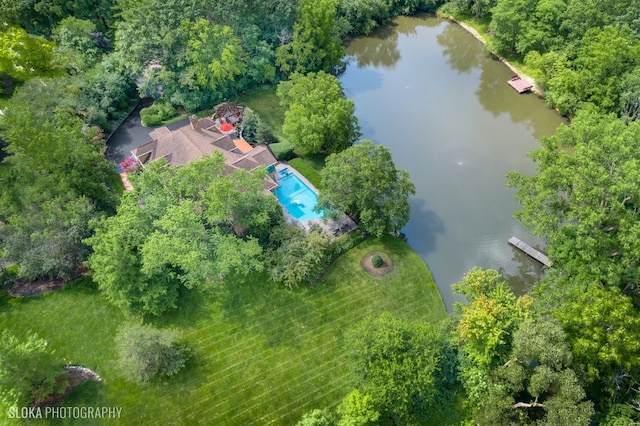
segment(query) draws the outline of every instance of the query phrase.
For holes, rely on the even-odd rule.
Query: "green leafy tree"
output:
[[[86,71],[95,65],[99,58],[101,51],[96,40],[97,39],[91,35],[96,33],[96,26],[92,22],[85,20],[81,20],[74,17],[69,17],[62,20],[58,26],[53,31],[52,37],[56,44],[53,50],[55,62],[61,67],[65,67],[72,72],[81,72]]]
[[[288,74],[292,72],[304,74],[311,72],[323,71],[327,73],[333,72],[334,68],[340,64],[345,51],[336,30],[336,22],[337,0],[299,0],[297,12],[298,13],[291,42],[280,46],[276,51],[276,63],[282,71]]]
[[[420,324],[412,325],[385,312],[377,318],[367,318],[348,331],[345,340],[352,368],[357,378],[357,385],[363,394],[371,396],[372,404],[367,403],[367,417],[375,416],[375,411],[380,412],[381,416],[403,421],[423,421],[426,409],[435,393],[436,387],[434,375],[441,355],[441,343],[437,332],[429,324]]]
[[[245,170],[237,170],[225,179],[219,179],[212,182],[205,196],[205,202],[207,206],[206,215],[208,222],[235,229],[239,231],[246,231],[247,234],[256,238],[264,245],[268,244],[270,234],[273,228],[284,222],[282,210],[275,197],[265,196],[263,183],[259,176],[266,176],[266,170],[262,168],[250,172]]]
[[[530,299],[525,296],[518,298],[513,294],[508,285],[497,271],[475,268],[465,274],[462,282],[453,285],[454,293],[464,295],[469,302],[468,304],[455,303],[455,311],[461,317],[454,331],[463,350],[474,363],[482,367],[492,368],[498,364],[505,361],[511,347],[512,334],[522,320],[526,318]]]
[[[48,74],[53,68],[51,64],[53,44],[43,39],[30,35],[23,29],[14,25],[5,25],[0,25],[0,76],[7,75],[16,80],[21,81],[25,81],[31,78]]]
[[[18,276],[32,280],[43,278],[61,278],[67,280],[79,275],[79,267],[89,254],[89,248],[82,240],[90,235],[89,221],[98,217],[94,207],[86,198],[75,198],[69,193],[49,200],[30,192],[31,201],[19,213],[9,216],[6,223],[0,230],[0,244],[4,250],[2,255],[5,259],[19,263]]]
[[[277,93],[281,104],[286,110],[283,131],[286,136],[301,154],[324,152],[337,153],[349,147],[361,134],[357,119],[354,114],[355,110],[354,101],[346,99],[343,95],[341,86],[337,78],[324,72],[306,74],[293,74],[289,80],[281,82],[278,86]]]
[[[95,129],[84,129],[82,120],[73,116],[72,111],[56,105],[56,101],[39,89],[52,80],[33,79],[18,90],[9,103],[5,113],[1,118],[3,135],[8,143],[6,150],[10,155],[4,159],[3,165],[9,172],[0,176],[0,185],[3,189],[0,195],[0,220],[6,224],[0,232],[0,237],[5,256],[20,264],[20,275],[29,279],[58,277],[67,279],[77,274],[77,268],[86,257],[89,248],[81,241],[90,234],[87,222],[112,208],[115,203],[115,197],[105,183],[114,175],[113,166],[105,160],[103,153],[104,145],[101,139],[94,139],[97,134]]]
[[[337,422],[338,426],[363,426],[375,423],[380,417],[380,414],[377,409],[373,400],[369,395],[364,394],[357,389],[355,389],[346,396],[338,407],[337,412],[341,419]]]
[[[516,47],[523,32],[527,21],[527,17],[533,13],[537,0],[500,0],[492,10],[492,18],[490,26],[492,32],[492,36],[490,42],[492,48],[501,53],[516,53]]]
[[[314,409],[304,414],[301,419],[295,426],[330,426],[334,425],[334,420],[332,416],[327,409],[322,410],[318,409]]]
[[[68,385],[68,373],[62,369],[62,362],[56,358],[53,351],[47,347],[47,342],[33,333],[29,333],[25,339],[21,339],[7,330],[3,330],[0,341],[0,402],[9,407],[27,407],[42,401],[47,397],[62,392]]]
[[[127,324],[120,328],[115,337],[115,346],[119,357],[118,362],[120,373],[128,380],[141,383],[145,383],[160,377],[170,377],[175,375],[185,366],[189,356],[188,349],[179,343],[179,335],[176,330],[164,329],[156,329],[148,325],[136,324]]]
[[[222,195],[212,195],[213,191],[226,187],[217,180],[235,179],[233,175],[223,176],[224,160],[220,153],[179,168],[166,167],[162,161],[151,162],[139,175],[130,177],[134,190],[125,193],[115,215],[94,224],[95,235],[87,240],[94,251],[86,264],[93,270],[93,277],[110,301],[121,308],[135,313],[156,315],[176,305],[179,287],[191,288],[204,285],[213,285],[232,273],[243,274],[264,268],[260,259],[261,249],[255,238],[239,239],[228,225],[230,219],[220,212],[236,217],[244,217],[242,212],[224,209],[210,201],[220,202]],[[252,198],[250,192],[259,187],[260,195],[264,189],[260,184],[233,188],[237,197]],[[262,176],[255,172],[253,178],[261,182]]]
[[[639,245],[635,242],[640,238],[637,207],[640,203],[638,188],[640,181],[635,153],[639,149],[640,125],[635,122],[625,125],[613,115],[604,116],[586,109],[576,116],[571,127],[561,126],[552,137],[543,139],[543,147],[530,155],[537,164],[538,173],[527,177],[515,171],[508,174],[510,185],[517,188],[516,196],[523,208],[515,216],[547,241],[549,254],[558,273],[553,274],[555,286],[600,282],[608,286],[619,286],[637,293]]]
[[[616,375],[623,371],[636,378],[640,371],[640,361],[636,355],[640,349],[640,315],[632,303],[630,298],[621,293],[617,288],[606,289],[596,285],[592,285],[580,296],[576,300],[568,301],[556,314],[564,327],[576,361],[582,365],[591,379],[598,380],[605,384],[613,383]]]
[[[212,24],[207,19],[198,19],[193,22],[185,20],[182,24],[182,30],[186,32],[186,46],[185,57],[186,67],[181,77],[185,85],[191,89],[197,88],[206,89],[218,93],[220,97],[228,93],[232,93],[231,89],[235,86],[234,80],[246,70],[246,56],[240,41],[233,33],[231,27]]]
[[[323,265],[330,246],[330,237],[320,228],[313,228],[308,232],[298,226],[286,224],[274,229],[270,238],[278,247],[270,251],[268,256],[270,265],[268,270],[270,279],[275,282],[283,284],[287,287],[294,287],[311,278],[318,273],[318,269]]]
[[[61,20],[70,16],[84,20],[89,20],[97,26],[99,31],[105,32],[110,29],[114,22],[114,0],[77,0],[72,2],[61,0],[0,0],[0,22],[6,22],[20,26],[30,33],[48,36]]]
[[[620,102],[621,116],[626,123],[632,121],[640,119],[640,67],[636,67],[624,75],[621,81],[621,89]]]
[[[594,414],[593,403],[585,400],[586,395],[576,374],[572,368],[572,356],[561,325],[556,321],[547,317],[530,320],[523,321],[513,336],[513,347],[508,361],[491,373],[491,386],[477,418],[478,424],[533,424],[557,426],[589,425]]]
[[[331,155],[326,160],[326,166],[321,172],[323,187],[325,188],[319,196],[318,207],[332,210],[336,212],[346,212],[356,217],[362,230],[368,233],[380,236],[390,232],[397,232],[408,222],[410,215],[409,196],[415,193],[415,188],[406,171],[396,169],[388,149],[380,145],[375,145],[370,141],[363,140],[360,144],[355,145],[340,153]]]
[[[506,361],[511,347],[512,336],[521,321],[528,316],[530,300],[526,295],[517,299],[497,271],[475,268],[465,274],[462,282],[454,285],[454,292],[465,296],[469,303],[465,305],[458,302],[453,307],[459,319],[453,331],[453,340],[459,347],[460,378],[467,394],[467,405],[475,411],[481,406],[489,388],[488,376],[491,370]]]

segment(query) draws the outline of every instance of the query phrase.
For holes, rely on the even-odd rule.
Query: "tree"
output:
[[[637,260],[640,256],[638,215],[640,175],[635,154],[640,147],[640,125],[635,122],[625,125],[613,115],[603,116],[592,110],[584,110],[575,117],[571,127],[561,126],[552,137],[543,139],[543,147],[530,155],[537,164],[538,173],[528,177],[512,171],[508,176],[509,185],[517,189],[516,196],[523,208],[515,216],[525,224],[532,227],[534,233],[546,239],[550,256],[558,273],[554,275],[555,285],[587,285],[598,282],[636,292],[640,291],[636,284],[640,278]]]
[[[212,24],[205,19],[198,19],[193,22],[185,20],[181,25],[182,29],[186,34],[186,50],[184,55],[186,67],[181,76],[184,85],[190,89],[200,88],[217,93],[219,98],[230,93],[234,93],[234,80],[246,70],[246,56],[239,39],[233,35],[233,31],[230,27]]]
[[[632,121],[640,119],[640,67],[636,67],[624,75],[621,81],[621,89],[620,102],[621,116],[626,123]]]
[[[79,19],[92,21],[98,27],[99,31],[105,32],[113,25],[114,15],[114,0],[78,0],[70,2],[62,0],[0,0],[0,22],[6,22],[19,25],[30,33],[48,36],[61,19],[71,16]]]
[[[490,26],[493,35],[490,40],[491,47],[501,53],[516,53],[516,47],[528,17],[533,12],[537,0],[500,0],[492,10],[492,18]]]
[[[9,216],[6,223],[0,230],[0,244],[4,250],[2,256],[7,259],[19,264],[18,276],[32,280],[43,278],[59,278],[68,280],[78,275],[78,268],[89,254],[89,248],[82,241],[90,235],[88,222],[99,216],[91,202],[84,198],[75,198],[69,193],[50,199],[32,194],[31,202],[18,214]]]
[[[0,76],[7,75],[16,80],[25,81],[33,77],[45,75],[51,72],[52,68],[51,64],[53,44],[42,39],[29,34],[23,29],[17,26],[5,24],[0,26]]]
[[[127,324],[120,328],[115,338],[115,345],[119,358],[119,368],[124,377],[131,381],[145,383],[159,377],[170,377],[175,375],[184,368],[188,359],[188,349],[179,343],[179,335],[176,330],[162,329],[156,329],[148,325],[136,324]]]
[[[609,386],[617,381],[614,376],[628,374],[636,378],[640,372],[640,361],[636,355],[640,349],[640,315],[633,305],[630,298],[621,293],[617,288],[606,289],[593,284],[575,300],[567,302],[556,314],[566,330],[568,340],[577,362],[583,365],[589,377]]]
[[[355,110],[355,103],[343,96],[342,89],[337,78],[324,72],[306,74],[293,74],[289,80],[281,82],[278,86],[277,93],[281,104],[286,110],[283,131],[286,136],[301,154],[324,152],[337,153],[349,147],[361,134],[358,121],[354,114]]]
[[[290,288],[314,277],[318,272],[318,268],[324,264],[324,260],[328,254],[330,243],[330,236],[319,227],[313,228],[308,232],[298,226],[286,224],[275,228],[271,235],[271,241],[279,246],[274,249],[270,250],[268,256],[270,266],[268,270],[270,279],[277,283],[281,283]]]
[[[22,340],[7,330],[3,330],[0,341],[0,402],[7,406],[20,407],[27,407],[43,401],[46,397],[62,392],[68,385],[68,373],[62,369],[62,362],[55,357],[53,351],[47,348],[47,342],[34,333],[30,333]]]
[[[374,402],[370,396],[362,393],[357,389],[355,389],[346,396],[338,407],[336,412],[341,416],[337,426],[364,426],[368,424],[372,424],[378,420],[380,416],[380,414],[377,410]]]
[[[86,71],[96,64],[101,53],[101,50],[92,34],[96,34],[96,27],[91,21],[81,20],[73,17],[69,17],[62,20],[58,26],[53,31],[52,37],[56,44],[53,50],[55,56],[54,59],[61,67],[66,67],[71,71],[76,73]]]
[[[435,393],[436,387],[434,376],[441,354],[441,344],[437,333],[428,323],[412,325],[386,312],[376,318],[367,318],[348,331],[345,340],[353,372],[357,378],[357,385],[361,392],[371,397],[372,404],[367,404],[370,417],[374,410],[387,416],[405,421],[412,419],[420,419]]]
[[[326,160],[326,166],[321,172],[324,190],[319,194],[318,208],[330,209],[336,212],[346,212],[356,217],[362,230],[368,233],[380,236],[390,232],[397,232],[408,222],[410,215],[409,196],[415,193],[415,188],[406,171],[396,169],[388,149],[380,145],[375,145],[370,141],[363,140],[360,144],[355,145],[340,153],[331,155]]]
[[[59,105],[44,92],[48,80],[33,79],[20,88],[13,96],[2,118],[3,134],[8,143],[6,150],[9,154],[2,162],[9,172],[0,176],[0,184],[4,190],[0,194],[0,221],[7,223],[0,233],[0,239],[5,251],[4,255],[20,264],[20,275],[29,279],[58,277],[68,279],[77,274],[77,268],[89,252],[82,240],[89,235],[87,222],[112,208],[116,200],[106,183],[114,174],[112,165],[104,159],[104,142],[96,138],[96,129],[83,129],[83,121],[75,117],[72,111]]]
[[[474,409],[480,408],[489,389],[488,377],[491,370],[506,361],[511,347],[512,334],[522,320],[528,316],[530,300],[527,296],[516,298],[497,271],[475,268],[465,274],[461,282],[453,286],[455,293],[463,295],[469,303],[465,305],[458,302],[454,305],[455,312],[459,319],[453,331],[453,340],[459,347],[458,355],[460,376],[467,395],[467,404]]]
[[[225,199],[234,201],[233,206],[245,207],[242,200],[260,200],[254,192],[261,194],[264,189],[261,183],[263,175],[254,173],[239,180],[247,182],[246,186],[233,188],[217,181],[230,179],[235,182],[235,175],[223,176],[224,159],[220,153],[178,168],[166,167],[164,161],[153,161],[138,175],[129,176],[134,189],[124,194],[115,216],[93,223],[95,234],[87,241],[94,251],[86,264],[93,270],[93,277],[110,301],[125,310],[140,314],[157,315],[175,306],[181,286],[189,288],[214,285],[230,274],[246,274],[255,270],[262,270],[261,249],[256,238],[238,238],[229,224],[233,217],[246,217],[254,221],[262,220],[265,210],[256,209],[256,219],[247,212],[219,205]],[[220,187],[226,190],[225,194],[214,194]],[[247,181],[250,177],[260,184]],[[270,206],[272,201],[264,201]]]
[[[589,425],[594,412],[593,403],[585,400],[586,395],[576,374],[572,368],[572,356],[561,325],[547,316],[523,321],[513,336],[513,347],[508,361],[494,370],[491,375],[491,385],[477,420],[481,424],[535,424],[557,426]]]
[[[295,426],[332,426],[334,423],[333,416],[326,410],[315,409],[304,414],[301,419]]]
[[[323,71],[330,74],[341,62],[345,52],[336,30],[336,20],[337,0],[300,0],[297,11],[297,19],[294,25],[294,34],[291,42],[280,46],[276,51],[276,63],[282,71],[288,74],[292,72],[304,74],[311,72]]]
[[[523,319],[527,317],[527,310],[531,300],[527,297],[516,298],[506,283],[497,271],[474,268],[465,274],[462,282],[453,285],[454,293],[463,295],[470,302],[465,305],[458,302],[455,306],[455,311],[461,317],[454,331],[463,350],[475,364],[490,369],[505,361],[511,347],[512,334]]]

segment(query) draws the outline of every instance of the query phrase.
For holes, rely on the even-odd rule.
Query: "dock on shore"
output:
[[[508,84],[515,90],[520,94],[528,92],[533,88],[533,84],[523,79],[516,75],[508,79]]]
[[[548,257],[544,254],[530,246],[513,235],[508,241],[509,244],[515,247],[539,262],[548,267],[552,267],[552,263]]]

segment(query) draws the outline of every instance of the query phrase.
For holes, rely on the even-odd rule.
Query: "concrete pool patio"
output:
[[[315,224],[331,235],[337,237],[348,233],[358,228],[357,224],[344,213],[339,219],[335,220],[326,217],[322,218],[305,220],[299,220],[290,214],[288,210],[281,204],[284,215],[287,222],[296,224],[302,227],[308,231]],[[279,181],[280,172],[287,170],[289,173],[293,174],[300,180],[317,196],[319,193],[318,189],[299,172],[286,162],[282,161],[275,166],[275,175]]]

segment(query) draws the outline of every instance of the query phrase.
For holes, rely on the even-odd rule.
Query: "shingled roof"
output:
[[[172,131],[165,127],[158,128],[151,132],[150,136],[153,140],[132,150],[132,154],[143,164],[162,158],[166,159],[169,165],[174,166],[186,165],[201,158],[206,155],[212,155],[215,150],[221,153],[225,156],[225,172],[229,173],[240,168],[251,171],[261,165],[268,167],[277,164],[277,161],[267,146],[257,146],[243,153],[229,136],[221,133],[216,129],[211,119],[207,118],[199,120],[193,115],[190,119],[190,123],[176,130]]]

